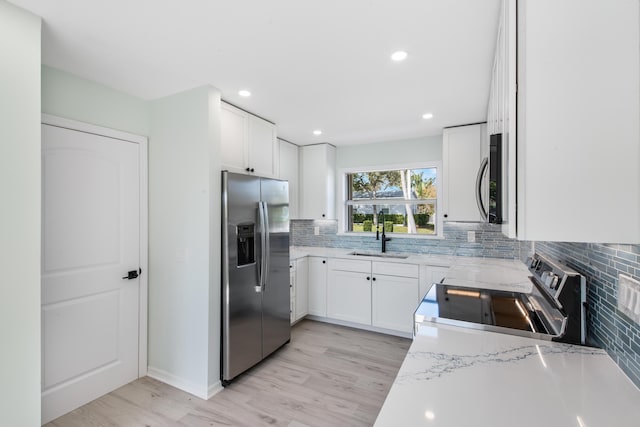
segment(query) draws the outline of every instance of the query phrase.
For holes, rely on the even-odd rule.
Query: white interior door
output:
[[[122,279],[130,271],[138,271],[140,264],[140,205],[139,144],[103,136],[42,124],[43,253],[42,264],[42,418],[45,423],[137,378],[138,374],[139,279]]]

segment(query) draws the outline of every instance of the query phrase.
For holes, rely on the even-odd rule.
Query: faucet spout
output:
[[[386,242],[391,240],[391,238],[386,237],[385,233],[384,218],[384,214],[382,210],[381,210],[378,215],[378,224],[382,223],[381,250],[382,254],[386,252]]]

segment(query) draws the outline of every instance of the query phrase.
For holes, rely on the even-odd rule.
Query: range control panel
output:
[[[532,275],[548,294],[554,299],[558,301],[563,288],[568,280],[573,277],[578,277],[581,275],[567,266],[551,260],[540,254],[536,254],[528,258],[526,262],[529,269]]]

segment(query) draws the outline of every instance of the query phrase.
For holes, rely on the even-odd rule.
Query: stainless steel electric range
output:
[[[433,284],[423,299],[415,314],[416,323],[432,322],[556,341],[578,344],[585,344],[586,327],[586,282],[584,276],[557,261],[552,260],[539,254],[536,254],[527,260],[528,277],[532,284],[530,291],[503,289],[490,289],[458,284],[454,278],[445,278],[442,282]]]

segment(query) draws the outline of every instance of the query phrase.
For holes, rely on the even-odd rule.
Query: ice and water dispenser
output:
[[[248,223],[246,224],[241,224],[237,226],[237,251],[238,267],[255,263],[255,223]]]

